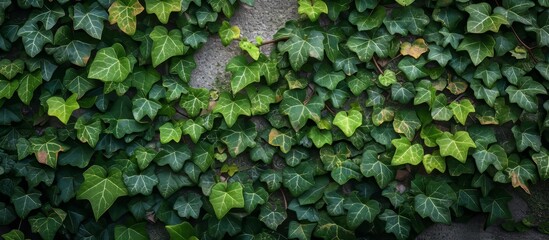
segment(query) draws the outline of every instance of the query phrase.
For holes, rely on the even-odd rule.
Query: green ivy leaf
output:
[[[24,233],[19,230],[15,229],[14,229],[10,231],[1,235],[3,239],[8,240],[25,240],[25,238]]]
[[[509,102],[516,103],[522,108],[529,112],[536,112],[538,107],[538,101],[536,95],[541,94],[547,95],[545,87],[539,83],[533,80],[524,80],[519,82],[518,86],[508,86],[505,90],[509,95]]]
[[[62,143],[58,141],[58,139],[54,136],[46,134],[40,137],[33,137],[29,139],[31,146],[32,151],[35,155],[36,158],[39,163],[45,164],[53,168],[55,168],[57,164],[58,156],[59,152],[65,151],[69,149],[69,147]]]
[[[182,134],[182,130],[178,125],[174,126],[172,123],[168,122],[159,127],[160,135],[160,142],[163,144],[169,143],[170,141],[179,142],[181,138]]]
[[[131,225],[133,226],[128,227],[121,225],[119,225],[115,226],[114,231],[114,235],[115,239],[128,239],[145,240],[149,239],[145,221],[140,223],[138,223]]]
[[[161,166],[169,165],[171,169],[175,172],[180,171],[183,167],[186,161],[191,158],[191,151],[187,145],[177,144],[164,144],[161,151],[158,154],[155,159],[156,163]]]
[[[196,67],[196,63],[194,59],[191,55],[186,55],[185,57],[181,58],[174,57],[171,59],[170,70],[170,74],[176,74],[185,82],[189,82],[191,77],[192,72]]]
[[[283,153],[288,153],[293,145],[296,144],[296,140],[294,134],[290,131],[280,131],[274,128],[272,128],[269,133],[268,143],[273,146],[278,146]]]
[[[208,22],[214,22],[217,20],[218,16],[218,15],[217,11],[212,11],[212,9],[206,6],[203,6],[198,9],[195,14],[198,22],[198,24],[200,28],[204,28]],[[223,0],[221,1],[225,1],[227,0]]]
[[[368,150],[363,153],[361,160],[360,169],[362,173],[365,177],[374,177],[377,183],[380,188],[385,188],[395,177],[395,172],[392,167],[381,160],[376,153],[370,150]]]
[[[145,170],[139,174],[123,174],[123,180],[130,196],[134,196],[138,194],[142,194],[146,196],[152,194],[153,189],[158,183],[158,179],[154,172],[154,168],[150,167]]]
[[[196,238],[196,231],[193,227],[189,222],[185,221],[175,225],[166,225],[165,227],[170,237],[170,239],[175,240],[187,240],[191,239]]]
[[[260,82],[260,66],[257,62],[253,62],[249,64],[245,57],[241,56],[236,56],[230,60],[226,67],[226,70],[232,73],[231,83],[231,87],[233,94],[237,93],[253,82]]]
[[[448,132],[444,132],[435,140],[440,149],[441,156],[451,156],[463,163],[466,161],[468,153],[469,148],[476,148],[476,145],[470,137],[468,132],[464,131],[459,131],[454,134]]]
[[[369,62],[376,53],[378,57],[387,57],[389,54],[389,45],[394,36],[387,34],[389,33],[383,29],[385,28],[380,28],[375,30],[371,36],[364,32],[359,32],[352,35],[347,41],[346,45],[349,49],[357,54],[359,58],[362,62]]]
[[[395,101],[397,101],[403,104],[405,104],[409,102],[414,98],[415,92],[414,86],[412,83],[408,82],[403,83],[397,82],[391,86],[391,99]]]
[[[535,163],[537,166],[538,171],[541,179],[545,180],[549,178],[549,155],[546,149],[545,148],[541,148],[540,152],[536,153],[532,155],[532,159]]]
[[[283,98],[280,104],[280,109],[284,115],[288,115],[291,124],[294,130],[297,131],[303,127],[306,123],[309,118],[315,122],[320,121],[320,113],[324,106],[324,102],[320,97],[316,95],[312,96],[308,96],[306,90],[288,90],[283,93]]]
[[[15,207],[15,211],[20,218],[26,218],[32,210],[40,208],[42,204],[40,200],[41,193],[31,188],[28,192],[24,192],[24,190],[19,187],[16,187],[11,196],[11,201]]]
[[[398,67],[406,76],[409,81],[413,81],[419,78],[425,77],[428,76],[428,75],[424,69],[425,64],[427,63],[425,59],[421,57],[417,60],[411,57],[407,56],[406,56],[398,63]]]
[[[60,97],[51,97],[47,100],[48,110],[48,115],[57,117],[62,123],[67,124],[70,117],[74,111],[80,108],[80,107],[76,99],[78,95],[73,94],[66,100]]]
[[[74,13],[73,18],[73,26],[75,30],[83,29],[87,34],[96,39],[101,39],[102,34],[104,26],[104,21],[110,18],[108,14],[96,1],[87,7],[79,3],[75,4],[73,8]]]
[[[473,80],[470,85],[474,92],[475,97],[479,99],[484,99],[489,106],[494,106],[496,99],[500,94],[496,86],[489,88],[485,87],[481,82],[477,80]]]
[[[449,107],[447,105],[447,99],[446,95],[442,94],[438,94],[435,98],[433,103],[432,106],[431,112],[431,116],[433,120],[444,121],[448,121],[452,117],[453,113]]]
[[[496,220],[509,218],[511,217],[511,213],[508,207],[508,202],[513,198],[505,192],[501,190],[491,191],[488,196],[480,198],[480,204],[482,208],[482,211],[489,214],[487,221],[487,225],[493,224]]]
[[[194,192],[190,192],[188,193],[180,196],[176,199],[174,204],[173,209],[177,211],[179,216],[183,218],[192,218],[196,219],[199,217],[200,211],[203,205],[203,203],[200,195]]]
[[[197,49],[202,44],[207,42],[208,38],[208,32],[206,31],[200,30],[193,25],[187,25],[181,29],[185,44],[190,46],[193,48]]]
[[[158,112],[162,107],[163,106],[153,100],[151,100],[144,98],[136,98],[132,100],[133,107],[132,112],[135,120],[137,121],[141,121],[142,120],[144,116],[148,116],[152,121]]]
[[[302,163],[297,166],[292,168],[284,168],[282,172],[282,177],[284,186],[288,189],[293,196],[298,196],[313,187],[315,183],[314,176],[314,169],[307,164]]]
[[[456,50],[459,51],[468,51],[470,58],[475,66],[479,64],[487,57],[494,57],[494,49],[496,42],[492,36],[485,34],[480,35],[466,35],[459,45]]]
[[[25,68],[25,63],[23,60],[19,59],[13,60],[15,61],[11,61],[8,59],[4,59],[0,60],[0,74],[2,74],[7,80],[11,80],[12,79],[18,74],[23,73],[23,72]]]
[[[360,199],[356,192],[355,192],[346,198],[344,203],[344,207],[347,211],[347,224],[350,228],[354,229],[360,226],[364,221],[368,221],[370,224],[374,221],[376,216],[381,212],[381,205],[378,201],[374,200],[362,201],[364,200]]]
[[[307,136],[312,140],[315,146],[315,147],[320,148],[326,144],[331,145],[333,140],[331,132],[326,130],[321,130],[317,127],[312,127],[309,131]]]
[[[428,154],[424,155],[423,160],[423,164],[426,171],[429,174],[435,169],[439,170],[441,173],[445,173],[446,167],[446,162],[444,158],[440,155],[439,151],[433,151],[432,154]]]
[[[17,33],[17,36],[22,37],[22,39],[25,50],[30,57],[34,57],[40,53],[45,44],[53,42],[53,34],[51,30],[45,30],[44,26],[40,27],[36,23],[32,22],[33,23],[27,23],[21,27]]]
[[[169,17],[171,12],[177,12],[181,11],[182,7],[181,1],[179,0],[145,0],[146,8],[147,13],[150,14],[154,13],[157,17],[161,23],[165,24],[168,23]]]
[[[317,71],[314,77],[314,82],[318,84],[318,85],[326,88],[330,90],[335,90],[339,82],[343,81],[345,79],[345,75],[343,72],[339,71],[336,72],[332,71],[331,67],[323,67]]]
[[[396,76],[395,72],[389,69],[385,69],[383,73],[378,76],[378,80],[381,85],[387,87],[397,82]]]
[[[182,35],[181,30],[175,29],[168,31],[165,27],[161,26],[156,26],[150,34],[149,36],[152,40],[153,44],[151,52],[153,67],[156,67],[165,61],[172,57],[177,56],[181,56],[187,52],[188,48],[182,41]]]
[[[120,170],[113,168],[109,169],[109,172],[99,165],[93,165],[84,172],[84,181],[79,188],[76,197],[78,200],[87,199],[91,204],[96,221],[113,205],[117,198],[128,195],[128,192],[124,184]]]
[[[207,131],[203,126],[191,119],[189,119],[183,123],[182,129],[184,134],[186,134],[190,136],[192,141],[195,143],[197,143],[203,133]]]
[[[123,45],[116,43],[110,47],[100,49],[98,52],[91,65],[88,74],[87,78],[97,79],[106,82],[121,82],[125,80],[133,68],[133,64],[129,57],[127,57]]]
[[[210,203],[211,203],[215,213],[217,219],[221,219],[233,208],[244,208],[243,186],[238,182],[227,183],[225,182],[220,182],[213,185],[209,198]]]
[[[324,1],[320,0],[316,0],[311,2],[310,0],[299,0],[298,3],[299,4],[298,11],[299,14],[306,14],[308,17],[310,21],[317,21],[317,20],[322,13],[328,14],[328,7]]]
[[[475,110],[474,106],[470,101],[469,99],[463,99],[458,102],[454,101],[448,106],[451,110],[456,120],[463,125],[465,125],[469,113],[475,112]]]
[[[136,29],[137,21],[136,16],[142,12],[144,8],[138,0],[126,0],[128,1],[120,0],[115,0],[110,6],[108,10],[109,14],[108,21],[112,24],[117,23],[118,27],[125,33],[129,35],[134,35]]]
[[[238,26],[231,26],[229,22],[225,21],[223,21],[218,33],[222,42],[223,46],[227,46],[234,40],[240,38],[240,30]]]
[[[254,123],[245,123],[240,122],[229,129],[225,129],[222,131],[220,140],[227,145],[229,154],[233,157],[235,157],[244,151],[248,148],[253,148],[256,144],[255,139],[257,135],[256,127]]]
[[[296,34],[292,36],[289,40],[282,44],[279,49],[282,53],[287,52],[289,55],[290,64],[294,70],[299,70],[307,61],[309,57],[316,58],[314,59],[322,60],[324,55],[324,46],[323,42],[325,37],[321,32],[314,30],[307,33],[300,31]]]
[[[347,137],[349,137],[354,134],[357,128],[361,126],[362,124],[362,113],[356,110],[349,110],[348,112],[342,111],[337,113],[333,121],[333,124],[339,127],[344,133]]]
[[[19,86],[17,90],[18,95],[21,100],[24,104],[29,105],[33,97],[34,93],[34,92],[42,83],[42,77],[40,71],[33,71],[35,72],[25,74],[19,81]]]
[[[498,144],[493,144],[490,148],[486,148],[481,145],[474,151],[473,156],[475,160],[477,168],[481,174],[487,169],[488,169],[489,165],[493,165],[497,170],[502,170],[506,168],[508,164],[507,153],[506,155],[505,149]]]
[[[282,224],[287,217],[287,213],[282,204],[280,200],[272,200],[261,206],[259,216],[259,220],[265,224],[269,229],[276,230],[278,226]]]
[[[158,180],[157,188],[161,196],[166,199],[182,188],[182,187],[194,185],[188,177],[184,174],[176,173],[169,168],[161,167],[163,168],[157,168],[156,173]],[[200,184],[205,187],[207,184]],[[172,210],[170,207],[170,211]]]
[[[62,225],[67,215],[67,213],[61,209],[57,208],[52,208],[49,210],[47,215],[40,213],[36,215],[29,217],[29,224],[30,222],[32,232],[39,233],[42,238],[46,240],[51,240],[55,239],[56,234],[59,229]]]
[[[493,87],[495,82],[499,79],[503,78],[502,77],[499,64],[495,62],[485,61],[483,61],[478,67],[475,71],[474,77],[478,79],[482,79],[485,85],[489,87]]]
[[[357,26],[359,31],[364,31],[371,30],[377,28],[382,25],[383,21],[386,16],[386,12],[385,7],[379,6],[374,9],[367,15],[354,11],[349,15],[349,22]]]
[[[403,134],[408,138],[411,142],[415,136],[416,130],[419,130],[421,126],[421,122],[417,116],[415,111],[409,110],[399,110],[395,115],[393,123],[393,127],[395,132]]]
[[[403,215],[395,213],[392,209],[385,209],[385,211],[378,217],[382,220],[386,222],[385,231],[389,233],[393,233],[398,239],[407,239],[410,233],[412,221],[409,218]]]
[[[203,172],[207,171],[210,167],[214,160],[214,153],[213,145],[210,144],[206,142],[200,142],[193,148],[195,149],[191,152],[193,153],[192,159],[193,163],[197,165],[201,170]]]
[[[270,109],[270,104],[275,103],[276,99],[275,93],[269,87],[263,86],[259,88],[251,88],[247,89],[248,98],[250,99],[251,107],[251,111],[252,115],[260,115],[268,113]]]
[[[296,221],[291,221],[288,228],[288,236],[289,238],[293,238],[301,240],[306,240],[311,239],[311,237],[316,225],[316,223],[308,223],[302,224]]]
[[[189,88],[188,93],[181,98],[179,105],[188,113],[190,117],[195,117],[200,114],[202,109],[207,109],[210,97],[208,89],[203,88]]]
[[[395,146],[396,150],[391,162],[392,165],[400,165],[410,163],[408,164],[416,165],[420,163],[423,159],[424,153],[423,147],[419,144],[414,144],[412,145],[410,141],[404,137],[399,138],[401,139],[394,139],[390,142]]]
[[[539,152],[542,145],[541,142],[541,138],[536,126],[534,125],[527,124],[527,126],[523,125],[516,125],[511,128],[516,143],[517,149],[520,152],[524,151],[526,148],[530,147],[537,152]]]
[[[74,127],[77,131],[77,137],[82,143],[86,143],[87,142],[91,147],[95,147],[98,141],[99,141],[99,137],[102,130],[102,125],[100,120],[98,119],[93,120],[89,121],[86,120],[85,117],[82,116],[78,118]]]
[[[490,14],[492,10],[491,6],[487,3],[483,2],[484,3],[472,4],[468,5],[464,10],[468,12],[470,15],[467,21],[467,31],[473,33],[484,33],[488,31],[498,32],[501,25],[508,25],[509,23],[506,17],[498,13]]]
[[[236,121],[239,115],[251,116],[251,109],[250,111],[251,106],[249,100],[243,95],[237,94],[234,99],[230,96],[230,94],[226,92],[222,92],[219,97],[218,101],[213,110],[214,113],[221,113],[223,116],[226,123],[228,127],[232,127]]]
[[[243,195],[244,199],[244,209],[249,213],[253,212],[253,210],[255,210],[258,205],[262,205],[266,203],[268,198],[269,198],[269,195],[266,190],[262,187],[258,187],[254,189],[254,187],[250,184],[245,184],[244,187],[244,191]]]
[[[429,181],[426,186],[425,194],[419,194],[414,197],[414,207],[417,213],[423,218],[428,217],[434,222],[450,224],[451,220],[450,208],[453,203],[457,201],[457,197],[455,193],[452,189],[447,183],[441,182]]]

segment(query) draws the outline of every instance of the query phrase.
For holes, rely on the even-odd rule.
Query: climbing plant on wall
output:
[[[253,7],[254,0],[110,0],[88,1],[0,0],[0,219],[0,232],[3,239],[149,239],[147,228],[161,226],[172,239],[353,239],[357,237],[411,238],[433,223],[451,223],[454,218],[485,213],[487,226],[511,217],[507,204],[511,198],[504,188],[509,185],[529,194],[531,184],[549,179],[548,119],[549,55],[549,2],[545,0],[501,0],[483,1],[455,0],[298,0],[300,19],[288,21],[271,39],[245,39],[229,19],[243,4]],[[207,43],[209,37],[220,38],[223,45],[237,44],[243,52],[229,60],[225,70],[230,73],[230,88],[218,91],[189,86],[195,64],[193,54]],[[272,52],[263,51],[266,45],[274,46]]]

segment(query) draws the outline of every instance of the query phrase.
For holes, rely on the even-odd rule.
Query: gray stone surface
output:
[[[277,30],[284,26],[285,22],[298,17],[297,8],[297,0],[283,0],[279,1],[267,0],[256,0],[253,8],[242,4],[240,8],[236,10],[235,15],[231,18],[230,23],[239,27],[241,31],[241,36],[249,39],[254,40],[256,36],[260,36],[265,40],[270,40]],[[231,45],[224,47],[221,42],[218,36],[210,36],[207,43],[196,53],[195,58],[198,67],[193,71],[190,84],[194,87],[202,87],[210,89],[214,89],[220,86],[227,86],[230,77],[229,73],[225,72],[225,66],[230,59],[240,53],[238,43],[233,41]],[[262,51],[266,53],[271,49],[262,47]]]

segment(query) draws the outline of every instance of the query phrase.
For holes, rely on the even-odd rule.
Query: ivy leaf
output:
[[[526,80],[519,82],[518,86],[508,86],[505,90],[509,95],[509,102],[516,103],[522,108],[529,112],[536,112],[538,107],[538,101],[536,95],[539,94],[547,94],[545,87],[539,83],[533,80]]]
[[[307,33],[300,31],[296,34],[292,36],[289,40],[283,43],[279,48],[282,53],[287,52],[289,56],[290,63],[293,69],[297,71],[306,63],[309,57],[315,58],[322,61],[324,54],[324,46],[323,42],[325,37],[321,32],[314,30]]]
[[[111,207],[117,198],[128,195],[128,192],[123,182],[120,170],[113,168],[109,169],[109,172],[99,165],[93,165],[84,172],[84,181],[79,188],[76,197],[78,200],[87,199],[91,204],[96,221]]]
[[[31,188],[27,193],[20,187],[16,187],[11,196],[11,201],[15,207],[15,211],[20,218],[26,218],[27,216],[32,210],[40,208],[42,204],[40,200],[41,193]]]
[[[254,210],[255,210],[258,205],[262,205],[266,203],[267,199],[269,198],[269,194],[267,192],[263,187],[259,187],[255,189],[254,188],[251,184],[245,184],[244,187],[244,191],[243,195],[244,199],[244,208],[246,212],[250,213]]]
[[[502,74],[501,73],[499,64],[495,62],[487,61],[483,61],[478,67],[475,71],[474,77],[480,79],[482,79],[485,85],[489,87],[493,87],[494,84],[497,80],[502,78]]]
[[[251,107],[251,111],[252,115],[260,115],[268,113],[270,109],[270,104],[275,103],[276,99],[275,93],[269,87],[264,86],[257,88],[250,88],[247,91],[249,100],[250,98]]]
[[[302,240],[306,240],[311,239],[312,234],[316,225],[316,223],[308,223],[302,224],[296,221],[292,221],[289,223],[288,232],[288,237],[291,238]]]
[[[160,135],[160,142],[163,144],[169,143],[170,141],[179,142],[181,138],[182,134],[182,130],[179,126],[175,126],[170,122],[168,122],[159,127]]]
[[[321,130],[317,127],[312,127],[309,131],[307,136],[313,141],[314,145],[318,148],[320,148],[326,144],[331,145],[333,140],[331,132],[326,130]]]
[[[283,182],[284,186],[288,189],[293,196],[298,196],[313,187],[315,183],[314,176],[314,169],[307,164],[302,163],[297,166],[292,168],[284,168],[282,172]]]
[[[310,0],[299,0],[298,3],[299,4],[298,11],[299,14],[305,14],[308,16],[309,20],[315,22],[319,17],[322,13],[328,14],[328,8],[325,2],[321,0],[316,0],[311,2]]]
[[[158,183],[158,179],[154,172],[154,168],[150,167],[145,170],[139,174],[134,174],[130,175],[126,174],[123,175],[123,180],[127,188],[128,192],[130,196],[134,196],[138,194],[142,194],[146,196],[152,194],[153,189]]]
[[[97,119],[89,121],[86,121],[85,117],[80,117],[78,118],[74,127],[77,131],[77,137],[81,142],[85,143],[87,142],[91,147],[95,147],[97,143],[99,140],[99,136],[102,130],[101,120]]]
[[[412,222],[408,217],[396,213],[390,209],[386,209],[378,218],[386,222],[385,231],[389,233],[393,233],[398,239],[407,239],[410,233],[411,226]]]
[[[401,7],[397,8],[392,12],[393,19],[398,26],[401,30],[397,31],[403,33],[402,35],[407,35],[407,32],[409,32],[413,35],[419,36],[423,35],[423,33],[430,21],[429,15],[428,17],[422,8],[415,7],[411,6]]]
[[[141,121],[144,116],[148,116],[152,121],[158,112],[162,107],[163,106],[153,100],[151,100],[144,98],[136,98],[132,101],[133,107],[132,112],[135,120],[137,121]]]
[[[361,159],[360,170],[364,176],[369,177],[374,177],[377,183],[380,188],[385,188],[395,177],[395,172],[393,168],[382,161],[379,158],[376,153],[370,150],[366,150],[363,154]]]
[[[2,59],[0,62],[0,74],[2,74],[7,80],[11,80],[12,79],[18,74],[23,72],[25,68],[25,63],[23,60],[19,59],[13,60],[15,61],[11,61],[8,59]]]
[[[170,66],[170,74],[176,74],[185,82],[189,82],[191,77],[192,72],[196,67],[196,63],[192,55],[187,55],[182,58],[172,58]]]
[[[490,148],[486,148],[481,146],[474,152],[473,156],[475,160],[477,168],[481,174],[490,166],[488,165],[492,165],[498,170],[502,170],[507,167],[507,161],[508,163],[507,155],[504,148],[497,144],[493,144]]]
[[[335,90],[338,84],[338,83],[345,79],[345,75],[343,72],[339,71],[336,72],[332,71],[331,67],[327,66],[329,67],[323,67],[317,72],[316,73],[314,77],[314,82],[321,86],[326,88],[330,90]]]
[[[48,115],[52,116],[56,116],[62,123],[67,124],[70,117],[74,111],[80,108],[80,107],[76,99],[78,95],[74,94],[65,101],[62,97],[51,97],[47,100],[48,110]]]
[[[196,219],[199,217],[200,211],[203,205],[203,203],[200,195],[194,192],[190,192],[188,193],[180,196],[176,199],[174,204],[173,209],[177,211],[179,216],[183,218],[192,218]]]
[[[421,57],[417,60],[407,56],[402,59],[398,64],[398,68],[404,73],[409,81],[413,81],[419,78],[425,77],[428,76],[424,69],[425,64],[427,63],[425,59]]]
[[[517,150],[520,152],[524,151],[526,148],[530,147],[537,152],[539,152],[542,145],[541,140],[540,134],[535,125],[526,124],[528,126],[522,125],[516,125],[511,128],[512,132],[516,142]]]
[[[410,141],[404,137],[399,138],[401,139],[394,139],[390,142],[395,146],[396,150],[392,159],[391,164],[394,165],[400,165],[410,163],[408,164],[417,165],[422,161],[424,153],[423,147],[419,144],[414,144],[412,145]]]
[[[433,60],[438,62],[440,66],[445,67],[450,60],[452,59],[452,55],[449,49],[448,48],[444,48],[440,46],[436,45],[432,45],[429,47],[428,60]]]
[[[133,64],[129,57],[126,57],[126,53],[123,46],[118,43],[116,43],[110,47],[100,49],[98,52],[91,65],[88,74],[87,78],[97,79],[106,82],[120,82],[124,81],[132,70]],[[115,2],[113,5],[117,3]]]
[[[81,67],[86,66],[91,56],[91,51],[96,47],[94,45],[77,40],[73,40],[67,43],[67,44],[55,47],[46,47],[46,52],[49,54],[53,54],[54,58],[57,63],[65,63],[67,60],[74,64]]]
[[[477,80],[473,80],[470,85],[474,92],[475,97],[479,99],[484,99],[489,106],[494,106],[496,99],[500,94],[496,86],[489,88],[485,87],[481,82]]]
[[[440,155],[439,151],[433,151],[432,154],[428,154],[424,155],[423,160],[423,164],[426,171],[429,174],[435,169],[439,170],[442,173],[444,173],[446,169],[446,162],[444,158]]]
[[[161,151],[158,154],[155,159],[156,163],[161,166],[169,165],[171,169],[175,172],[180,171],[183,167],[186,161],[191,158],[191,151],[187,145],[177,144],[164,144]]]
[[[386,15],[386,11],[384,7],[382,6],[378,6],[367,15],[360,13],[356,11],[352,11],[348,18],[350,23],[356,25],[359,31],[365,31],[374,29],[382,25],[384,19]]]
[[[381,212],[381,205],[378,201],[374,200],[369,200],[365,202],[361,199],[359,197],[355,191],[353,194],[346,198],[344,204],[344,208],[347,209],[347,224],[350,228],[354,229],[360,226],[364,221],[368,221],[370,223],[374,221],[376,216]]]
[[[248,148],[253,148],[256,144],[255,139],[257,135],[256,127],[254,123],[249,123],[243,124],[241,121],[231,128],[223,130],[221,134],[221,141],[227,145],[229,154],[233,157],[235,157],[244,151]]]
[[[431,113],[431,117],[435,120],[442,121],[447,121],[452,117],[453,113],[450,108],[446,105],[447,103],[447,99],[446,95],[442,94],[440,94],[436,96],[432,105]]]
[[[206,130],[203,126],[191,119],[185,121],[182,127],[183,133],[189,135],[194,143],[197,143],[200,138],[200,137]]]
[[[324,107],[324,102],[319,96],[315,95],[311,97],[307,95],[307,90],[288,90],[283,93],[283,98],[280,104],[280,109],[284,115],[288,115],[291,124],[294,130],[297,131],[303,127],[306,123],[309,118],[315,122],[320,121],[320,115],[321,111]]]
[[[218,17],[218,13],[216,11],[212,11],[212,9],[207,6],[203,6],[196,10],[196,13],[195,13],[198,24],[200,28],[204,28],[208,22],[214,22],[216,21]]]
[[[529,1],[507,0],[502,2],[503,8],[495,8],[493,12],[500,10],[501,14],[505,16],[511,25],[514,21],[529,25],[533,23],[529,15],[529,9],[535,6],[534,2]]]
[[[31,146],[32,151],[35,155],[36,158],[39,163],[45,164],[53,168],[55,168],[57,164],[58,156],[59,152],[65,151],[69,149],[67,146],[60,142],[58,140],[55,136],[49,135],[44,135],[40,137],[34,137],[29,139]]]
[[[383,28],[378,28],[380,29],[375,30],[371,36],[364,32],[359,32],[352,35],[348,40],[346,45],[349,49],[357,54],[359,58],[362,62],[369,62],[375,53],[379,57],[386,57],[389,55],[390,43],[393,38],[393,36],[387,33]]]
[[[147,13],[152,14],[150,13],[154,13],[158,18],[161,23],[165,24],[168,22],[169,18],[171,12],[177,12],[181,11],[182,7],[181,1],[179,0],[145,0],[146,8]]]
[[[168,168],[162,167],[164,168],[157,168],[156,173],[158,180],[157,188],[161,196],[166,199],[179,190],[183,187],[193,185],[190,179],[184,174],[176,173]],[[206,186],[205,183],[203,186]],[[201,184],[202,185],[202,181]]]
[[[217,219],[221,219],[233,208],[244,208],[243,186],[238,182],[227,183],[225,182],[220,182],[213,185],[209,198],[210,203],[211,203],[215,213]]]
[[[175,240],[185,240],[194,239],[192,238],[196,236],[196,231],[190,223],[185,221],[175,225],[166,225],[165,227],[170,237],[170,239]]]
[[[153,30],[149,36],[152,40],[153,44],[151,52],[153,67],[156,67],[165,61],[172,57],[177,56],[181,56],[187,52],[188,48],[182,41],[182,34],[180,30],[174,29],[169,31],[163,26],[155,26]]]
[[[120,0],[115,0],[112,4],[108,9],[109,15],[108,19],[111,24],[117,23],[118,27],[125,33],[129,35],[134,35],[136,28],[137,21],[136,16],[142,12],[144,8],[138,0],[126,0],[128,1]]]
[[[260,207],[259,220],[264,223],[267,227],[273,230],[276,230],[278,226],[282,224],[287,217],[287,213],[286,210],[279,199],[274,201],[270,201]]]
[[[218,33],[222,42],[223,46],[227,46],[234,40],[239,38],[240,36],[240,30],[238,26],[231,26],[229,22],[225,21],[223,21]]]
[[[479,64],[487,57],[494,57],[494,47],[496,44],[496,42],[492,36],[485,34],[479,35],[466,35],[459,45],[456,50],[459,51],[468,51],[470,58],[475,66]]]
[[[193,163],[197,165],[201,170],[203,172],[207,171],[213,162],[214,160],[214,154],[213,145],[209,144],[206,142],[199,142],[194,148],[192,152],[193,154],[192,159]]]
[[[532,159],[535,163],[537,166],[538,171],[541,179],[545,180],[549,178],[549,155],[546,149],[542,148],[539,152],[532,155]]]
[[[189,88],[188,93],[181,98],[179,105],[188,113],[190,117],[194,117],[198,115],[202,109],[206,109],[208,107],[208,103],[210,98],[209,91],[204,88]]]
[[[455,193],[452,189],[447,183],[442,182],[429,181],[426,186],[425,194],[419,194],[414,197],[414,207],[417,213],[423,218],[428,217],[434,222],[450,224],[451,220],[450,208],[453,203],[457,201],[457,197]]]
[[[198,29],[196,26],[192,25],[187,25],[181,29],[185,44],[190,46],[195,49],[197,49],[202,44],[207,42],[208,38],[208,32],[203,30]]]
[[[395,132],[403,134],[411,141],[415,135],[415,131],[420,129],[421,123],[417,116],[415,111],[409,110],[399,110],[395,115],[393,123],[393,127]]]
[[[232,73],[231,83],[231,87],[233,94],[237,93],[253,82],[260,82],[260,66],[257,62],[253,62],[249,64],[244,56],[237,56],[230,59],[226,67],[226,70]]]
[[[104,26],[103,22],[109,18],[108,14],[96,1],[87,7],[79,3],[75,4],[73,8],[74,13],[73,18],[73,28],[76,30],[83,29],[87,34],[96,39],[101,39],[102,34]]]
[[[226,92],[222,92],[219,97],[218,101],[213,110],[214,113],[221,113],[223,116],[226,123],[228,127],[232,127],[236,121],[239,115],[251,116],[251,109],[250,111],[251,106],[249,100],[243,95],[237,94],[234,99],[230,96],[230,94]]]
[[[43,50],[42,49],[45,44],[53,42],[53,34],[51,30],[47,30],[42,27],[38,27],[37,23],[27,23],[20,28],[17,33],[17,37],[18,36],[22,37],[22,39],[25,50],[30,57],[34,57]]]
[[[62,225],[67,215],[67,213],[61,209],[57,208],[52,208],[48,212],[47,216],[41,213],[39,213],[36,215],[29,217],[28,221],[30,222],[32,232],[39,233],[42,238],[47,240],[51,240],[55,239],[56,234],[59,229]]]
[[[12,229],[12,230],[8,232],[1,235],[2,238],[6,240],[25,240],[25,238],[24,233],[19,230],[15,229]]]
[[[469,148],[476,148],[476,145],[470,137],[468,132],[464,131],[458,131],[453,135],[448,132],[444,132],[435,140],[440,149],[441,156],[451,156],[463,163],[466,161],[468,153]]]
[[[414,58],[414,59],[418,59],[422,54],[427,52],[428,50],[429,52],[429,46],[428,46],[423,38],[416,38],[412,43],[406,42],[402,43],[400,47],[400,53],[405,56],[410,56]]]
[[[451,110],[456,120],[463,125],[465,125],[469,113],[475,112],[475,109],[469,99],[463,99],[458,102],[454,101],[448,106]]]
[[[508,207],[508,202],[513,198],[505,192],[501,190],[494,190],[496,191],[491,191],[489,195],[485,197],[480,198],[480,204],[482,208],[482,211],[489,214],[487,221],[487,225],[493,224],[496,220],[509,218],[511,217],[511,213]]]
[[[269,137],[268,141],[270,145],[274,146],[278,146],[283,153],[288,153],[293,145],[296,144],[296,140],[294,135],[293,135],[291,131],[282,131],[282,132],[274,128],[273,127],[269,133]]]
[[[128,239],[143,240],[147,240],[148,238],[148,234],[145,221],[140,223],[138,223],[131,225],[133,226],[128,227],[121,225],[119,225],[115,226],[114,231],[114,235],[115,239]]]
[[[507,25],[509,24],[506,17],[500,14],[496,13],[490,15],[492,10],[491,6],[487,3],[483,2],[484,3],[472,4],[468,5],[464,10],[468,12],[470,15],[467,21],[467,31],[473,33],[484,33],[488,31],[497,32],[499,31],[499,28],[502,24]]]
[[[361,126],[362,124],[362,115],[359,111],[355,110],[349,110],[348,112],[342,111],[337,113],[333,121],[333,124],[339,127],[344,133],[347,137],[349,137],[354,134],[357,128]]]

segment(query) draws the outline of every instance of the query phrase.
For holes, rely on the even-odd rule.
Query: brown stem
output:
[[[289,37],[281,37],[283,38],[269,40],[267,41],[261,42],[263,43],[256,45],[259,47],[270,44],[272,44],[276,43],[280,41],[284,41],[289,39]]]
[[[536,57],[534,55],[532,51],[533,48],[524,43],[520,38],[513,27],[514,26],[510,26],[510,28],[512,31],[515,37],[523,47],[525,47],[528,52],[531,57],[532,55],[532,60],[536,63],[538,62]]]
[[[377,70],[378,70],[379,74],[383,74],[383,70],[382,69],[378,63],[375,56],[372,57],[374,58],[372,58]]]
[[[286,210],[288,207],[287,200],[283,190],[282,189],[281,187],[280,191],[284,200],[284,206]]]

